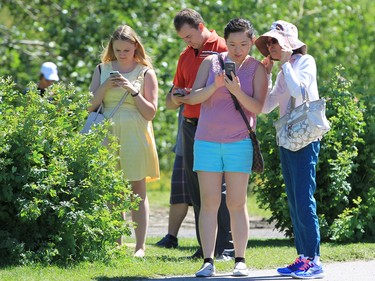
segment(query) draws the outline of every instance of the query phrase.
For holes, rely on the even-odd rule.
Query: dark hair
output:
[[[250,22],[250,21],[240,18],[234,18],[236,19],[231,19],[224,29],[224,39],[225,37],[226,41],[231,33],[242,32],[246,32],[249,38],[252,39],[255,37],[255,30]]]
[[[293,50],[293,51],[292,55],[296,54],[300,54],[304,55],[306,53],[306,49],[305,52],[303,49],[305,48],[301,47],[300,48]]]
[[[199,24],[201,23],[205,24],[202,17],[198,12],[194,10],[189,8],[186,8],[182,10],[174,17],[174,25],[176,30],[179,31],[182,27],[183,25],[187,24],[193,28],[198,29]]]

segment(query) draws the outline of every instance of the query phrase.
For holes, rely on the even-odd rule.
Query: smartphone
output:
[[[225,62],[224,66],[225,70],[225,73],[227,77],[231,80],[232,80],[231,72],[233,72],[235,76],[236,75],[235,70],[235,63],[233,62]]]
[[[186,96],[182,93],[176,92],[178,93],[173,93],[174,96],[181,97]]]
[[[185,96],[185,94],[181,92],[177,91],[173,93],[174,96],[181,97]]]
[[[111,71],[110,74],[110,76],[119,76],[120,75],[119,71]]]

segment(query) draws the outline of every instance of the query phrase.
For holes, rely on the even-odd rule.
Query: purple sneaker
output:
[[[309,262],[305,264],[299,269],[291,274],[292,277],[298,279],[314,279],[323,278],[325,275],[322,264],[318,265],[313,262],[314,261],[309,261]]]
[[[294,263],[291,264],[285,267],[277,268],[277,271],[280,275],[285,276],[291,276],[292,273],[298,270],[303,266],[309,262],[310,261],[306,259],[299,256],[295,259]]]

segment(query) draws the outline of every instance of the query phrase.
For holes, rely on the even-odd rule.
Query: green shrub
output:
[[[353,207],[347,208],[338,217],[333,223],[331,227],[332,236],[331,239],[339,242],[358,241],[363,241],[363,239],[374,239],[375,235],[375,188],[371,187],[368,194],[364,194],[364,200],[360,197],[353,200]]]
[[[134,208],[136,203],[127,182],[116,168],[116,159],[110,151],[116,148],[116,144],[111,140],[109,148],[102,146],[100,141],[107,133],[108,123],[99,127],[97,131],[83,136],[79,132],[87,115],[88,93],[77,92],[73,86],[54,85],[52,89],[54,95],[47,97],[40,97],[37,92],[35,83],[30,85],[30,90],[26,95],[17,91],[13,82],[9,79],[0,78],[0,187],[0,249],[1,263],[29,263],[33,262],[52,263],[67,263],[84,260],[105,259],[120,235],[130,233],[129,225],[121,221],[121,212]]]
[[[355,164],[354,160],[358,154],[358,146],[362,144],[363,129],[365,124],[363,120],[363,108],[351,91],[351,83],[344,78],[344,71],[342,67],[337,67],[331,80],[319,88],[321,97],[327,99],[327,116],[330,121],[332,129],[326,134],[321,143],[321,149],[317,171],[317,190],[315,196],[318,203],[318,212],[321,225],[321,235],[323,240],[337,237],[338,232],[331,228],[334,222],[350,206],[350,199],[352,194],[363,195],[356,185],[349,183],[349,177]],[[274,129],[270,129],[273,120],[277,119],[276,114],[260,118],[257,131],[262,144],[266,166],[266,172],[260,176],[259,184],[254,188],[260,205],[271,210],[272,214],[269,220],[276,222],[276,228],[285,231],[287,236],[292,236],[293,232],[282,178],[278,152],[275,142]],[[366,233],[363,237],[371,233]]]
[[[350,203],[343,213],[334,222],[331,228],[333,233],[332,239],[338,241],[359,241],[363,239],[370,238],[374,239],[375,235],[375,146],[374,140],[375,136],[375,97],[366,92],[359,96],[359,100],[364,106],[364,118],[366,125],[361,135],[364,141],[358,145],[358,155],[355,159],[352,173],[349,179],[350,184],[354,187],[350,195]]]

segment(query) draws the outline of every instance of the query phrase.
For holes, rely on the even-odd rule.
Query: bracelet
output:
[[[139,91],[134,94],[131,93],[131,96],[134,97],[138,96],[139,95]]]

